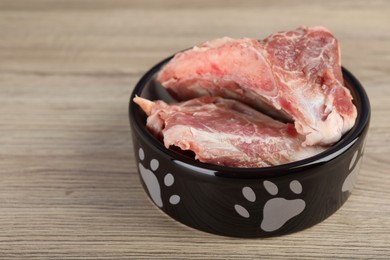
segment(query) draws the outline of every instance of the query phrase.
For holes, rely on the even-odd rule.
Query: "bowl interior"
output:
[[[155,81],[155,75],[165,63],[169,61],[172,57],[170,57],[155,66],[143,76],[136,86],[131,96],[130,105],[130,119],[134,125],[134,128],[142,134],[148,141],[152,145],[168,156],[183,163],[194,166],[199,169],[205,169],[213,171],[216,175],[220,175],[225,177],[256,178],[261,173],[262,176],[266,175],[275,176],[275,174],[290,174],[304,167],[313,167],[317,164],[324,163],[334,158],[339,154],[341,150],[347,150],[362,132],[368,123],[370,115],[370,105],[366,94],[363,88],[359,82],[348,70],[343,67],[342,69],[345,85],[351,92],[353,98],[353,102],[357,108],[358,116],[354,127],[349,131],[343,135],[342,139],[325,151],[312,157],[302,160],[276,166],[260,168],[235,168],[213,165],[199,162],[184,152],[177,151],[173,149],[166,149],[161,142],[148,132],[146,128],[146,115],[132,100],[136,95],[151,100],[162,100],[168,103],[177,102],[159,83]]]

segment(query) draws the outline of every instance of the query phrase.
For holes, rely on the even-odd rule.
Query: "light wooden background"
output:
[[[295,258],[338,258],[388,259],[390,255],[390,168],[390,1],[212,1],[113,1],[92,0],[30,1],[0,0],[0,258],[49,259],[59,258],[108,259],[151,258],[180,259]],[[188,228],[172,220],[154,207],[143,191],[136,171],[127,115],[128,98],[135,83],[147,69],[168,55],[203,41],[221,36],[263,38],[276,31],[293,29],[302,25],[325,25],[340,39],[344,64],[361,80],[369,95],[372,107],[372,118],[365,158],[356,188],[350,199],[341,210],[319,225],[299,233],[271,239],[247,239],[227,238],[208,234]]]

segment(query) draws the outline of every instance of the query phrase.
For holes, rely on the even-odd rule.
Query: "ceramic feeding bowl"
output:
[[[259,237],[276,236],[299,231],[319,223],[337,211],[349,197],[356,181],[364,152],[365,141],[370,119],[370,105],[366,94],[360,83],[350,72],[343,68],[344,83],[351,90],[358,113],[355,126],[338,142],[324,152],[307,159],[278,166],[262,168],[232,168],[202,163],[180,152],[168,149],[146,129],[146,115],[132,100],[136,95],[152,100],[160,99],[169,103],[173,101],[169,94],[154,79],[156,74],[170,57],[149,70],[136,85],[130,99],[129,112],[135,155],[139,174],[145,191],[156,206],[174,219],[191,227],[204,231],[221,235],[241,237]]]

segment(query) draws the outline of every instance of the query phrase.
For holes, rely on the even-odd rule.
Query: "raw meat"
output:
[[[298,134],[292,124],[287,124],[277,121],[246,105],[234,100],[225,99],[218,97],[203,97],[190,100],[182,103],[168,104],[162,101],[153,102],[136,96],[133,101],[141,107],[148,116],[147,121],[147,128],[156,136],[163,139],[165,147],[176,146],[184,150],[191,150],[196,154],[195,158],[202,162],[231,167],[261,167],[277,165],[303,159],[312,156],[325,150],[325,148],[317,146],[309,147],[300,146],[305,138]]]
[[[246,38],[240,39],[222,38],[201,44],[190,50],[177,54],[159,73],[157,79],[165,87],[179,100],[187,100],[191,98],[202,96],[219,96],[236,99],[255,107],[271,115],[294,121],[297,132],[305,136],[304,145],[328,145],[336,142],[354,125],[357,114],[356,109],[352,102],[352,97],[348,89],[343,86],[339,46],[338,42],[325,27],[301,27],[294,31],[283,32],[272,35],[262,41],[253,40]]]

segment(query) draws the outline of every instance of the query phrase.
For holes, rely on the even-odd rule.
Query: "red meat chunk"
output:
[[[241,39],[221,38],[201,44],[190,50],[179,53],[159,72],[157,79],[166,88],[179,100],[186,100],[202,96],[219,96],[235,99],[260,109],[268,114],[294,121],[296,131],[305,137],[303,146],[329,145],[338,141],[344,133],[351,129],[355,122],[357,115],[356,107],[352,104],[352,97],[348,89],[344,87],[341,68],[339,44],[335,37],[324,27],[301,27],[296,30],[274,34],[262,41],[253,40],[245,38]]]
[[[141,107],[148,116],[147,121],[147,128],[156,136],[163,139],[165,147],[177,146],[183,150],[192,150],[195,154],[195,158],[202,162],[231,167],[263,167],[277,165],[308,158],[325,150],[325,148],[319,146],[303,147],[304,136],[298,134],[292,124],[279,122],[248,106],[237,101],[215,97],[202,97],[180,103],[168,104],[162,101],[151,101],[136,96],[133,101]]]

